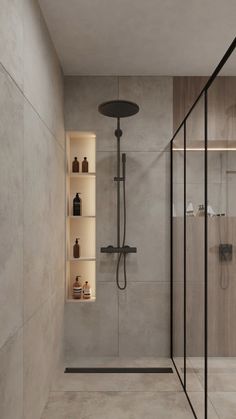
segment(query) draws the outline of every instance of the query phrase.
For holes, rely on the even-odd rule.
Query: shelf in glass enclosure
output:
[[[94,257],[82,257],[78,258],[70,258],[69,261],[72,262],[88,261],[94,261],[97,259]]]
[[[208,150],[211,151],[236,151],[236,140],[213,140],[209,138],[208,139]],[[194,140],[188,139],[186,151],[204,151],[205,147],[205,144],[204,139],[198,140]],[[183,144],[181,141],[178,145],[178,141],[176,141],[173,147],[173,151],[179,151],[183,150]]]

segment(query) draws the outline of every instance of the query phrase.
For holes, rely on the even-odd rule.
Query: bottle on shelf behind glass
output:
[[[75,277],[77,278],[76,279],[73,285],[73,298],[76,299],[81,299],[82,297],[82,286],[79,280],[79,279],[81,276],[79,275]]]
[[[81,216],[82,214],[82,201],[80,195],[82,193],[76,193],[76,195],[74,199],[73,200],[73,216]]]
[[[76,238],[75,243],[73,247],[73,257],[76,258],[80,258],[80,246],[78,242],[79,238]]]
[[[74,161],[72,163],[72,172],[74,173],[78,173],[79,171],[79,160],[78,162],[77,157],[74,157]]]
[[[205,208],[203,204],[200,204],[198,208],[197,215],[197,216],[204,217],[205,213]]]
[[[83,286],[83,298],[86,299],[91,299],[91,288],[88,282],[87,280]]]
[[[87,157],[84,157],[84,159],[82,163],[82,172],[84,173],[88,173],[89,169],[88,171],[88,164]]]

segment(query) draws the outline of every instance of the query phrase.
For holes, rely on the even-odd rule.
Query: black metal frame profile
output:
[[[170,198],[170,346],[171,358],[174,366],[195,418],[198,419],[188,394],[186,383],[186,372],[187,344],[186,323],[187,311],[186,290],[187,286],[186,275],[186,200],[186,143],[187,135],[186,128],[187,120],[198,103],[200,99],[204,99],[204,188],[204,204],[205,208],[204,221],[204,419],[208,419],[208,218],[207,214],[208,198],[208,90],[226,63],[236,47],[236,37],[231,44],[220,62],[210,77],[186,115],[171,139],[170,146]],[[174,302],[173,285],[174,272],[173,261],[173,245],[174,241],[173,232],[173,181],[174,177],[173,160],[173,143],[175,138],[183,127],[184,143],[184,228],[184,239],[183,243],[184,257],[183,275],[184,275],[184,291],[183,299],[184,303],[183,312],[184,340],[183,344],[184,348],[184,379],[182,380],[174,360],[174,317],[173,306]]]

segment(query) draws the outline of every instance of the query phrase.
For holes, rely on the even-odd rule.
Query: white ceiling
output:
[[[210,75],[236,34],[236,0],[39,0],[41,7],[65,74],[70,75]],[[224,74],[236,75],[236,50],[234,54],[235,59],[230,62]]]

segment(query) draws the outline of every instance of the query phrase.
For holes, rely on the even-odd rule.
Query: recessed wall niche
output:
[[[96,198],[96,137],[94,133],[84,132],[67,132],[67,154],[66,199],[66,283],[66,298],[67,302],[84,303],[95,301],[96,295]],[[87,280],[91,288],[91,298],[85,300],[82,289],[81,298],[74,299],[73,294],[73,285],[79,275],[79,281],[82,287]],[[79,215],[75,215],[73,208],[73,201],[78,193],[81,200],[80,205]],[[79,239],[80,253],[79,257],[74,257],[73,249],[76,239]],[[74,168],[78,171],[73,171],[73,162],[76,158],[77,162]],[[85,162],[83,166],[84,157],[88,163],[88,169]]]

